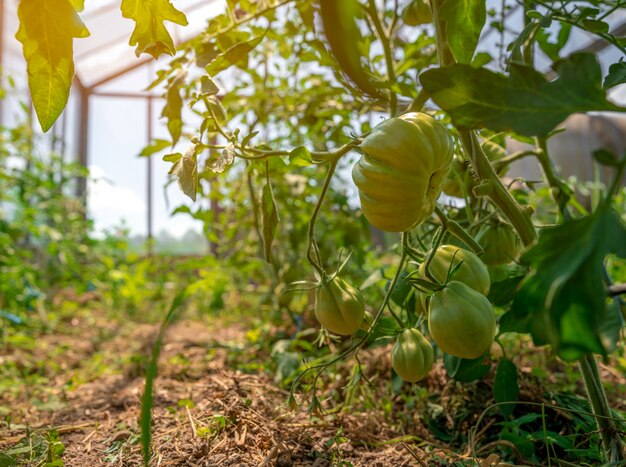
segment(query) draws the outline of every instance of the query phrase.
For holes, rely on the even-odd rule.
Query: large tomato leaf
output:
[[[440,19],[444,20],[448,39],[448,44],[454,57],[458,62],[469,64],[472,60],[473,55],[476,48],[483,28],[486,20],[486,2],[483,0],[446,0],[439,11]]]
[[[164,25],[164,21],[169,21],[186,27],[188,23],[185,15],[174,7],[169,0],[121,0],[121,11],[124,18],[132,19],[136,23],[128,44],[136,47],[136,55],[138,56],[142,53],[148,53],[156,59],[163,53],[173,55],[176,51],[172,38]]]
[[[361,39],[361,35],[355,21],[361,8],[356,0],[320,0],[320,11],[325,35],[335,58],[346,75],[363,91],[372,96],[377,96],[381,93],[373,84],[371,79],[363,67],[358,49],[356,45]]]
[[[515,320],[527,322],[535,343],[539,345],[550,344],[562,359],[573,361],[588,353],[593,352],[606,355],[607,349],[602,337],[603,329],[608,318],[606,299],[606,288],[603,282],[603,262],[607,254],[613,253],[621,257],[626,257],[626,229],[622,222],[607,205],[603,205],[595,214],[541,231],[538,243],[522,257],[522,261],[531,265],[533,271],[524,283],[513,301],[512,315]]]
[[[88,37],[90,32],[82,22],[73,5],[80,6],[78,2],[71,2],[67,0],[32,0],[30,1],[20,1],[17,12],[20,24],[16,37],[23,45],[23,53],[27,63],[28,81],[34,108],[43,131],[48,131],[62,112],[67,102],[74,73],[73,50],[73,39]]]
[[[481,68],[475,68],[469,65],[459,64],[427,71],[420,75],[420,81],[437,105],[450,114],[456,126],[467,129],[486,128],[496,131],[513,131],[526,136],[546,135],[572,113],[599,110],[622,111],[626,110],[607,101],[602,85],[601,69],[595,56],[587,53],[579,53],[554,63],[554,69],[560,76],[551,82],[534,69],[520,64],[511,64],[509,77]]]

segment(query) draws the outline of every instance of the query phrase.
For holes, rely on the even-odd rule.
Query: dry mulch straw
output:
[[[369,466],[445,465],[455,454],[428,442],[427,452],[420,447],[420,438],[413,433],[409,436],[388,424],[382,409],[365,412],[347,411],[310,416],[304,408],[291,412],[286,406],[287,392],[278,387],[267,374],[245,374],[228,368],[225,344],[243,341],[243,331],[234,327],[212,331],[203,324],[194,322],[180,322],[168,331],[161,358],[160,373],[155,383],[153,417],[153,449],[151,466],[255,466],[342,465]],[[32,407],[23,411],[24,419],[20,421],[39,431],[56,428],[66,449],[62,458],[66,466],[92,466],[105,465],[142,466],[138,421],[144,378],[132,374],[106,375],[66,393],[62,409],[50,413],[39,412]],[[0,428],[0,451],[16,444],[25,434],[24,425],[14,425],[11,430]],[[131,336],[111,344],[111,350],[124,351],[128,342],[153,338],[143,326],[139,336]],[[182,358],[189,363],[183,371],[171,361]],[[207,360],[207,347],[221,340]],[[380,355],[369,355],[374,360]]]

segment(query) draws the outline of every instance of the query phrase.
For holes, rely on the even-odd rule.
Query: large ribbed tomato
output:
[[[391,353],[391,364],[396,373],[404,380],[410,382],[415,382],[420,380],[431,370],[434,360],[434,354],[432,346],[425,338],[420,331],[414,328],[410,328],[399,334]]]
[[[450,135],[446,128],[427,114],[411,112],[387,120],[376,126],[360,146],[364,154],[355,165],[352,172],[353,179],[358,189],[362,209],[365,216],[372,225],[384,231],[397,232],[407,231],[422,222],[432,214],[437,199],[441,192],[443,182],[451,166],[453,145]]]
[[[480,257],[484,263],[491,266],[507,264],[516,259],[520,251],[521,244],[513,228],[508,224],[498,222],[487,226],[477,235],[477,240],[484,250],[484,252]]]
[[[319,322],[327,329],[331,332],[341,335],[348,335],[353,333],[360,328],[363,323],[365,311],[365,305],[361,292],[357,289],[351,286],[344,280],[338,277],[334,277],[333,279],[326,282],[316,289],[314,313]]]
[[[484,263],[473,253],[457,246],[451,245],[441,245],[437,250],[430,264],[429,269],[430,274],[441,283],[445,282],[448,272],[462,261],[464,262],[455,273],[451,280],[462,282],[477,291],[486,296],[489,292],[490,288],[490,278],[488,270]],[[419,271],[422,277],[426,277],[425,271],[426,261],[420,265]]]
[[[430,336],[441,350],[451,355],[462,358],[471,359],[477,358],[484,354],[490,347],[495,336],[496,324],[495,314],[491,304],[486,297],[461,282],[451,281],[442,289],[433,295],[429,303],[429,318],[428,322]]]

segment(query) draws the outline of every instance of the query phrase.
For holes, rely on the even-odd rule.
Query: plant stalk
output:
[[[465,151],[471,163],[479,178],[488,189],[484,194],[491,200],[508,219],[517,232],[525,246],[529,246],[535,242],[538,237],[530,216],[530,212],[519,205],[503,185],[481,147],[474,131],[458,129],[459,135]],[[433,0],[431,3],[436,35],[438,54],[440,66],[452,65],[456,62],[448,45],[445,29],[445,25],[439,17],[439,10],[444,0]]]
[[[606,459],[610,463],[620,463],[625,460],[624,453],[624,448],[621,439],[619,429],[612,417],[605,391],[601,383],[597,361],[591,354],[587,354],[579,361],[579,365],[593,413],[599,430]]]

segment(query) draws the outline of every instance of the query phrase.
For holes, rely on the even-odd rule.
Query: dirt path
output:
[[[415,457],[425,455],[412,443],[413,454],[399,442],[392,441],[404,436],[385,424],[383,413],[353,414],[341,412],[320,417],[311,417],[303,411],[289,412],[285,405],[287,393],[275,385],[268,375],[236,372],[229,369],[227,347],[242,344],[244,331],[235,326],[214,330],[198,322],[187,321],[174,324],[167,334],[154,393],[153,426],[153,455],[151,466],[183,466],[274,465],[279,466],[312,465],[399,466],[417,464]],[[31,444],[51,443],[46,434],[55,427],[65,448],[61,458],[65,466],[142,465],[138,425],[143,379],[132,367],[125,374],[105,375],[66,392],[58,411],[41,412],[32,407],[24,411],[24,419],[10,429],[0,428],[0,451],[25,445],[26,423],[43,436],[29,438]],[[131,335],[116,338],[104,344],[104,351],[124,353],[135,346],[148,348],[156,330],[155,326],[138,326]],[[58,384],[66,383],[60,377]]]

